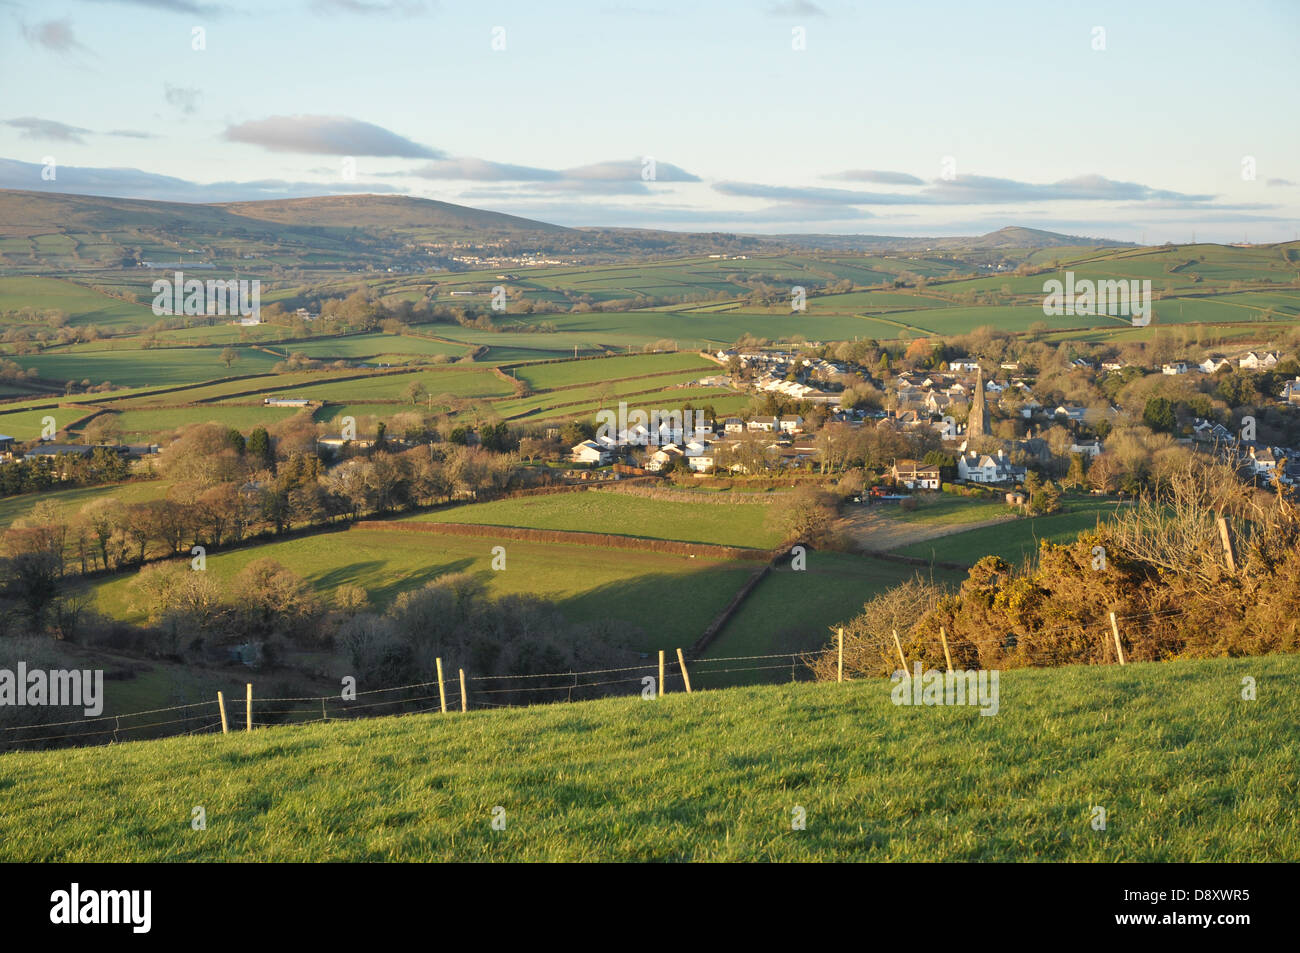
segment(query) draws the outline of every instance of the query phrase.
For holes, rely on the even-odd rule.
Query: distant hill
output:
[[[275,277],[297,277],[379,270],[413,272],[460,267],[452,257],[539,255],[588,264],[724,253],[770,254],[803,249],[846,252],[949,252],[983,259],[1056,246],[1117,247],[1129,244],[1012,226],[978,237],[903,237],[856,235],[761,235],[713,232],[695,233],[629,228],[571,228],[506,214],[420,198],[382,194],[345,195],[199,204],[19,190],[0,189],[0,274],[90,274],[135,269],[139,264],[209,266]]]
[[[470,231],[497,234],[534,233],[556,235],[574,231],[563,227],[504,214],[414,197],[378,195],[332,196],[250,202],[195,204],[0,189],[0,235],[30,237],[54,228],[64,232],[115,230],[121,228],[166,230],[184,228],[195,233],[207,229],[258,229],[252,222],[266,222],[261,234],[279,234],[278,227],[341,229],[371,228]]]
[[[783,234],[762,236],[768,241],[808,249],[878,252],[890,250],[911,252],[937,250],[956,251],[984,251],[1022,249],[1036,249],[1048,247],[1137,247],[1135,243],[1068,235],[1020,226],[1008,226],[984,235],[967,237],[939,236],[919,237],[813,234]]]
[[[76,194],[0,189],[0,273],[59,274],[133,268],[141,261],[205,263],[265,273],[267,269],[353,272],[372,268],[418,271],[449,265],[448,256],[480,254],[540,253],[577,261],[596,262],[761,249],[760,238],[614,229],[575,229],[506,214],[415,197],[365,194],[203,204],[141,200]]]
[[[281,224],[298,226],[388,228],[475,231],[498,234],[537,233],[549,235],[572,233],[572,229],[539,221],[432,200],[405,196],[363,194],[230,203],[223,203],[204,207],[221,209],[242,217]]]

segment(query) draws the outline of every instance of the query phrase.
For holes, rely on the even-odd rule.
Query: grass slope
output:
[[[1300,658],[1277,657],[1008,672],[1000,680],[1000,714],[983,718],[974,707],[895,707],[887,681],[778,686],[665,696],[656,703],[630,698],[444,716],[433,714],[0,757],[0,859],[11,861],[234,860],[282,861],[495,860],[1293,861],[1300,858],[1300,744],[1293,727],[1300,716],[1300,697],[1288,689],[1300,674]],[[1242,677],[1258,679],[1259,700],[1241,700]],[[1107,809],[1106,831],[1090,827],[1094,804]],[[206,808],[207,830],[189,827],[195,804]],[[489,822],[495,807],[505,808],[506,830],[493,830]],[[795,806],[807,811],[806,831],[791,830]]]

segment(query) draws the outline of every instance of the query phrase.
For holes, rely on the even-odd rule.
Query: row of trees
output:
[[[87,458],[72,453],[38,457],[31,460],[20,459],[0,462],[0,497],[44,491],[57,486],[88,486],[119,482],[127,477],[129,470],[127,462],[114,448],[96,447]]]

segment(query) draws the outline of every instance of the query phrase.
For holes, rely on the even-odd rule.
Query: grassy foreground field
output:
[[[844,860],[1293,861],[1300,858],[1300,744],[1293,727],[1300,716],[1300,697],[1287,689],[1300,674],[1300,657],[1276,657],[1008,672],[1001,677],[999,714],[985,718],[973,707],[901,707],[890,703],[890,683],[800,684],[603,701],[451,715],[423,715],[0,757],[0,859],[8,861],[383,860]],[[1258,701],[1241,700],[1244,676],[1258,680]],[[190,829],[195,805],[206,809],[206,830]],[[1094,805],[1108,812],[1105,831],[1091,828]],[[806,830],[791,829],[794,808],[806,810]],[[505,830],[491,828],[494,809],[504,810]]]

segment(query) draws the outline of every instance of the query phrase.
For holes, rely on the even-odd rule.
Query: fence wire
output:
[[[652,697],[685,692],[689,680],[690,690],[736,683],[731,678],[714,685],[714,677],[763,672],[790,672],[791,680],[813,679],[812,663],[828,651],[690,658],[684,672],[678,660],[664,656],[664,684],[658,684],[659,662],[652,657],[637,665],[558,672],[466,676],[463,695],[459,676],[419,682],[333,695],[254,698],[252,728],[315,724],[363,718],[480,709],[498,709],[610,695],[609,686],[634,684],[644,686],[647,674],[654,677]],[[245,703],[232,695],[223,716],[217,699],[119,714],[0,728],[0,751],[74,741],[93,746],[139,739],[244,731],[250,727]],[[952,638],[956,648],[995,646],[1017,653],[1017,662],[1094,664],[1076,649],[1039,644],[1044,637],[1072,631],[1085,640],[1099,639],[1098,654],[1108,662],[1115,657],[1109,616],[1094,622],[1080,621],[987,639]],[[1159,637],[1165,621],[1191,614],[1192,610],[1172,608],[1118,616],[1126,656],[1176,647]],[[890,655],[897,651],[890,634],[871,640]],[[176,718],[156,718],[140,723],[140,718],[192,711]],[[1271,637],[1271,633],[1255,633],[1241,637],[1250,641]],[[926,643],[939,641],[936,634],[924,637]],[[541,679],[555,680],[557,684],[536,684]],[[397,706],[409,710],[376,711]],[[376,697],[406,692],[398,697]]]

